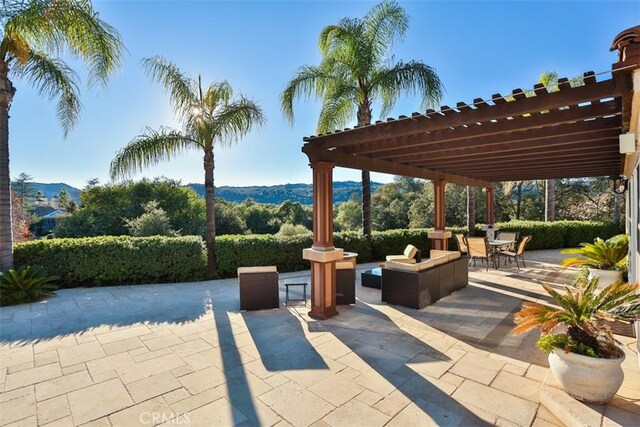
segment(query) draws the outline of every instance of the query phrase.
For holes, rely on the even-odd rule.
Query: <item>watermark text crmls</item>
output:
[[[171,412],[167,413],[163,412],[142,412],[139,417],[140,423],[147,425],[166,424],[181,425],[188,425],[190,422],[190,417],[189,413],[181,414],[179,415],[175,413]]]

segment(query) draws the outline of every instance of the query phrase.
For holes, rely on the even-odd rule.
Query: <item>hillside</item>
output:
[[[249,198],[259,203],[279,204],[285,201],[296,201],[306,205],[311,205],[313,200],[313,190],[311,184],[283,184],[285,185],[236,187],[224,186],[216,188],[216,197],[232,202],[240,203]],[[41,183],[33,182],[34,194],[41,190],[47,198],[57,196],[64,187],[78,203],[80,190],[64,183]],[[361,183],[353,181],[341,181],[333,183],[334,193],[334,203],[346,202],[354,192],[360,197],[361,193]],[[202,197],[204,196],[204,184],[187,184],[186,186],[191,188]],[[383,184],[371,182],[372,193]]]
[[[285,185],[265,186],[233,187],[223,186],[216,188],[216,197],[222,198],[228,201],[240,203],[249,198],[258,203],[264,203],[279,204],[285,201],[296,201],[306,205],[311,205],[313,201],[313,190],[311,184],[283,184]],[[360,197],[361,193],[361,183],[352,181],[333,182],[334,202],[339,203],[347,201],[354,192]],[[204,184],[188,184],[187,186],[195,190],[200,196],[204,196]],[[378,189],[383,184],[372,182],[371,185],[372,192]]]

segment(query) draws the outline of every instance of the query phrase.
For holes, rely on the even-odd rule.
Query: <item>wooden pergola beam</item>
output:
[[[588,119],[601,118],[606,116],[620,114],[621,108],[618,99],[608,102],[592,104],[585,106],[576,106],[566,109],[534,114],[530,116],[479,124],[472,124],[466,127],[418,133],[413,135],[375,142],[359,144],[348,148],[361,154],[366,154],[384,152],[394,148],[408,149],[414,147],[420,147],[452,141],[484,138],[514,132],[531,132],[546,127],[584,121]]]
[[[405,161],[405,163],[417,166],[432,167],[436,165],[440,167],[451,166],[459,164],[466,164],[471,162],[484,161],[490,156],[492,163],[498,163],[519,162],[531,159],[555,157],[554,158],[562,157],[571,158],[574,154],[589,153],[596,155],[602,153],[603,146],[609,147],[611,152],[617,152],[618,146],[618,140],[617,135],[600,139],[590,140],[579,140],[561,145],[559,150],[554,144],[552,149],[547,145],[536,148],[523,148],[516,150],[512,150],[503,155],[501,151],[490,150],[485,152],[454,156],[427,156],[418,160]],[[501,155],[492,157],[492,153]]]
[[[618,97],[626,90],[631,89],[631,82],[627,80],[610,79],[592,84],[573,88],[569,88],[551,93],[542,93],[537,96],[500,104],[458,112],[453,109],[450,114],[438,114],[430,116],[415,116],[341,132],[314,137],[305,138],[305,141],[321,147],[337,147],[411,135],[415,133],[449,128],[495,120],[548,110],[552,110],[565,106],[569,106],[611,97]]]
[[[329,151],[315,149],[305,144],[302,151],[308,156],[311,163],[320,162],[330,162],[337,166],[362,170],[419,178],[435,181],[442,180],[452,183],[461,185],[480,186],[489,186],[488,182],[481,180],[453,174],[397,163],[361,156],[350,155],[333,150]]]
[[[613,172],[611,167],[601,168],[585,167],[587,168],[556,168],[547,170],[528,173],[511,173],[503,175],[497,174],[485,174],[480,177],[486,180],[490,180],[495,182],[514,181],[526,180],[549,179],[577,178],[590,177],[597,177],[608,176],[616,172]],[[618,171],[619,167],[614,168]]]
[[[572,138],[586,140],[597,137],[596,133],[603,132],[610,134],[617,132],[621,129],[621,122],[619,116],[606,118],[555,126],[539,129],[535,131],[515,132],[497,135],[479,140],[475,138],[456,140],[432,146],[390,149],[384,152],[375,153],[372,157],[389,159],[396,161],[404,157],[416,158],[419,154],[427,154],[431,155],[444,152],[450,155],[462,154],[475,151],[486,151],[489,147],[504,153],[508,149],[531,148],[542,145],[544,140],[556,140],[555,144],[563,142],[571,142]],[[547,144],[554,144],[554,141],[547,141]],[[584,134],[587,137],[579,137]],[[530,143],[525,145],[522,143]]]

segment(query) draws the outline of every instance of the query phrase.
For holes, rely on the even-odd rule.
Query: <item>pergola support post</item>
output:
[[[446,222],[446,181],[442,180],[433,181],[434,189],[434,225],[435,231],[428,234],[428,236],[432,241],[432,248],[438,250],[448,250],[448,239],[452,234],[445,232]]]
[[[313,175],[313,248],[303,249],[303,258],[311,262],[311,310],[308,316],[324,320],[337,315],[336,304],[336,273],[335,267],[336,261],[343,258],[343,250],[334,248],[333,237],[333,209],[332,180],[333,164],[326,162],[316,162],[311,164]]]
[[[486,187],[486,221],[487,225],[493,225],[495,222],[495,191],[493,186],[489,187]]]

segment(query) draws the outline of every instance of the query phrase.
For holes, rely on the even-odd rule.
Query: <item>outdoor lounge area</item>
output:
[[[290,2],[200,2],[149,6],[136,2],[104,2],[94,9],[91,1],[9,0],[0,44],[0,427],[260,426],[295,427],[379,427],[446,426],[587,427],[640,426],[640,24],[627,28],[599,47],[607,62],[580,63],[593,40],[575,33],[580,17],[547,23],[555,48],[576,50],[573,60],[541,55],[543,43],[535,37],[544,27],[523,28],[533,14],[510,11],[518,2],[498,3],[495,16],[468,12],[473,2],[447,4],[446,16],[434,13],[447,2],[412,2],[406,9],[421,12],[417,35],[408,33],[409,13],[395,0],[384,0],[360,18],[325,16],[364,7],[357,1],[326,4]],[[14,103],[17,79],[25,79],[42,95],[60,99],[57,110],[64,137],[78,123],[81,107],[74,68],[66,66],[64,55],[87,66],[89,87],[124,67],[116,99],[91,112],[94,123],[80,130],[90,149],[57,158],[45,150],[26,148],[33,162],[49,157],[56,173],[94,173],[100,163],[108,173],[89,180],[78,189],[61,182],[37,183],[25,172],[13,183],[9,170],[9,113],[26,118],[12,134],[12,154],[31,140],[55,139],[33,103]],[[30,195],[36,184],[59,187],[66,217],[47,236],[31,234]],[[505,93],[522,70],[493,74],[526,56],[566,74],[549,71]],[[396,62],[392,48],[407,35],[420,57]],[[319,65],[302,65],[283,89],[281,77],[288,60],[322,59]],[[293,102],[322,100],[315,133],[309,126],[318,106],[302,110],[295,128]],[[135,73],[116,26],[139,38],[129,46],[143,73]],[[504,34],[469,24],[479,19],[508,21]],[[320,56],[301,56],[312,28]],[[445,89],[446,82],[478,84],[478,98],[469,97],[469,87]],[[135,181],[133,175],[167,170],[171,176]],[[191,180],[194,158],[202,165],[197,181]],[[503,93],[487,92],[486,78],[500,86]],[[175,158],[189,151],[194,155],[182,167]],[[222,151],[246,140],[235,155]],[[384,183],[372,181],[370,174],[386,175]],[[592,25],[608,35],[611,24]],[[593,9],[594,18],[615,7]],[[436,75],[431,56],[445,73]],[[105,158],[119,144],[107,168]],[[446,23],[446,33],[430,25]],[[304,182],[296,183],[303,165]]]
[[[541,282],[559,288],[571,280],[572,273],[556,265],[562,257],[556,250],[532,251],[524,271],[512,266],[486,272],[483,266],[470,267],[468,286],[419,311],[380,302],[380,290],[360,286],[360,272],[376,264],[358,265],[355,306],[339,306],[340,316],[321,322],[308,318],[308,305],[299,302],[284,306],[284,280],[309,280],[309,271],[280,274],[280,307],[272,310],[240,311],[238,279],[205,282],[63,290],[45,302],[6,308],[2,310],[0,425],[104,425],[123,426],[185,423],[189,425],[370,426],[481,425],[558,426],[563,424],[539,399],[554,404],[540,389],[547,375],[546,356],[535,348],[536,333],[512,336],[513,315],[523,301],[547,300]],[[606,406],[590,406],[577,403],[571,409],[588,425],[599,425],[603,414],[607,425],[635,426],[640,416],[640,380],[633,338],[618,336],[628,354],[623,366],[627,377],[617,396]],[[98,394],[100,402],[88,404]]]

